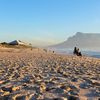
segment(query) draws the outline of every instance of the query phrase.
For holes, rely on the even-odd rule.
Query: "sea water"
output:
[[[100,58],[100,51],[93,50],[89,50],[83,49],[79,51],[83,54],[82,55],[98,58]],[[51,49],[54,51],[59,54],[70,55],[74,54],[73,53],[73,49],[63,48],[65,49]]]

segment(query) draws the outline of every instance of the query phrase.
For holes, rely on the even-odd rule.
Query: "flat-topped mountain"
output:
[[[74,36],[70,37],[65,41],[62,43],[55,45],[49,47],[54,48],[72,48],[76,46],[81,47],[79,48],[90,49],[100,49],[100,34],[98,33],[85,33],[77,32]]]

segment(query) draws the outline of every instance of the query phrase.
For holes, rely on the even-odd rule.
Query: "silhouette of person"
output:
[[[79,47],[77,50],[77,56],[82,56],[81,52],[79,51]]]
[[[75,47],[74,48],[73,54],[77,55],[78,56],[82,56],[81,51],[80,53],[79,48]]]
[[[74,49],[73,54],[77,55],[78,51],[77,47],[74,47]]]

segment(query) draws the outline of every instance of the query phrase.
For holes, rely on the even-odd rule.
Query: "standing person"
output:
[[[78,50],[77,47],[74,47],[74,49],[73,54],[77,55],[78,54]]]
[[[78,47],[77,52],[77,56],[82,56],[81,52],[80,51]]]

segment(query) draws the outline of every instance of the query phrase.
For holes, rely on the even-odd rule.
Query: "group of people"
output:
[[[81,52],[80,52],[79,48],[75,47],[74,48],[73,54],[78,56],[82,56]]]

